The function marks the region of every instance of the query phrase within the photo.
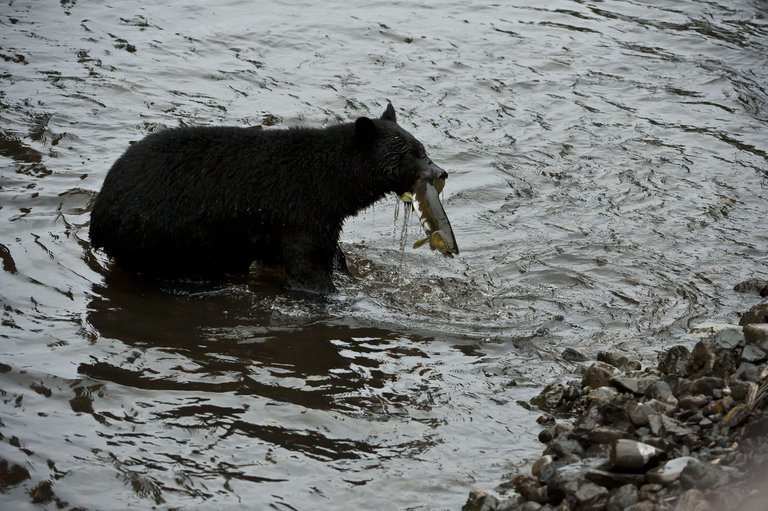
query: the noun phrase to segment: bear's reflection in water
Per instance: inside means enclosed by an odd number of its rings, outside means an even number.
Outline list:
[[[141,279],[117,270],[106,274],[104,283],[95,286],[87,320],[101,338],[100,342],[118,341],[104,358],[79,365],[80,374],[149,392],[152,416],[171,426],[221,428],[222,438],[235,434],[257,439],[319,459],[350,459],[399,448],[395,445],[376,445],[370,438],[350,439],[326,428],[317,428],[315,415],[341,414],[368,422],[406,415],[414,395],[395,381],[399,358],[424,360],[427,355],[398,333],[356,324],[348,319],[329,320],[329,308],[342,307],[335,302],[299,299],[280,290],[280,278],[268,279],[261,275],[257,282],[244,279],[219,283],[168,283]],[[305,415],[307,423],[275,424],[268,421],[270,407],[287,405],[296,409],[294,416]],[[425,448],[430,442],[426,437],[419,448],[409,442],[408,450]]]

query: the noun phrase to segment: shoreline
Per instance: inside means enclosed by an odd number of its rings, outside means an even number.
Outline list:
[[[768,299],[764,299],[742,315],[739,324],[713,324],[692,329],[689,335],[699,339],[691,349],[679,344],[658,353],[658,364],[643,367],[640,362],[609,352],[600,352],[594,361],[567,347],[562,356],[584,361],[581,381],[548,384],[529,404],[541,410],[539,439],[546,447],[527,473],[520,472],[490,491],[473,489],[461,511],[552,511],[556,510],[623,511],[763,511],[768,508],[768,398]],[[735,291],[768,295],[768,284],[748,281],[735,287]]]

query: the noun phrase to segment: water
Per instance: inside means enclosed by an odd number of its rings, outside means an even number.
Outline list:
[[[638,1],[472,2],[301,3],[230,2],[71,2],[5,2],[0,9],[0,295],[0,457],[27,469],[31,478],[0,490],[4,507],[24,507],[41,481],[51,481],[54,497],[46,505],[108,510],[130,507],[260,509],[459,509],[472,486],[489,489],[540,452],[535,412],[519,406],[548,382],[571,377],[576,367],[561,360],[562,349],[572,346],[591,356],[610,348],[652,361],[658,349],[681,340],[689,327],[703,321],[733,321],[756,297],[733,292],[733,285],[750,277],[766,278],[768,20],[765,2]],[[402,252],[391,198],[346,223],[342,241],[357,280],[338,282],[341,295],[329,301],[304,300],[281,292],[279,274],[254,268],[251,277],[218,284],[149,284],[124,276],[88,245],[89,210],[108,168],[129,143],[163,126],[231,124],[320,126],[381,113],[388,98],[395,105],[401,124],[423,141],[434,162],[452,171],[443,196],[462,254],[452,260],[410,245],[422,235],[413,217]]]

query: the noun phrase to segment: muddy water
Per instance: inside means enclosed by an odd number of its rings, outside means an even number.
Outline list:
[[[732,292],[733,285],[750,277],[766,278],[768,18],[765,2],[632,1],[462,2],[229,2],[72,2],[5,2],[0,14],[0,457],[30,474],[0,486],[1,507],[19,507],[33,499],[88,509],[160,508],[257,509],[459,509],[471,486],[490,488],[540,450],[534,413],[519,405],[552,380],[571,377],[576,366],[560,359],[565,346],[593,355],[606,348],[649,358],[701,320],[731,320],[755,298]],[[89,209],[109,167],[128,144],[161,127],[182,125],[321,126],[381,112],[390,99],[403,125],[423,141],[435,162],[452,172],[442,197],[462,251],[454,260],[410,247],[422,233],[412,217],[403,250],[392,198],[346,223],[342,242],[357,280],[339,282],[341,294],[328,301],[305,300],[280,291],[278,274],[254,267],[250,277],[216,284],[151,284],[124,275],[87,244]],[[49,480],[52,494],[39,490]]]

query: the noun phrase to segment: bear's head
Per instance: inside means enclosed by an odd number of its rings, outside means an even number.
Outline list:
[[[395,111],[390,102],[380,119],[358,118],[355,123],[355,140],[359,149],[365,153],[377,176],[387,192],[394,191],[398,196],[413,189],[416,182],[421,179],[446,179],[447,173],[431,161],[427,155],[423,145],[412,135],[397,124]]]

